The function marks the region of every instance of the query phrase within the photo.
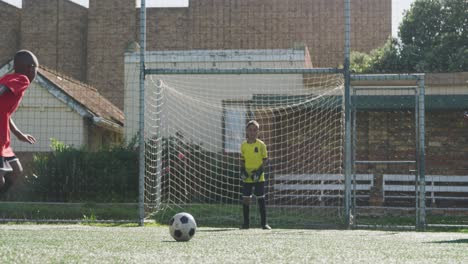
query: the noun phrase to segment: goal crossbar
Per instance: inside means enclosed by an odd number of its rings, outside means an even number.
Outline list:
[[[332,74],[341,73],[344,71],[342,69],[332,68],[243,68],[221,69],[211,69],[207,68],[205,69],[201,68],[193,69],[182,69],[160,68],[151,68],[145,70],[145,75],[170,74],[315,74],[320,73],[324,74],[328,73]]]
[[[425,74],[416,73],[413,73],[409,74],[351,74],[350,78],[352,82],[353,81],[379,81],[400,80],[424,80]]]

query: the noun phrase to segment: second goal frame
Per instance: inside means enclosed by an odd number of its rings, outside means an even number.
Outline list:
[[[352,85],[351,87],[353,98],[351,105],[352,111],[352,126],[353,142],[356,141],[356,111],[359,106],[358,102],[360,93],[373,94],[373,100],[379,96],[386,96],[388,102],[390,98],[395,97],[399,100],[400,107],[407,108],[414,112],[414,130],[415,139],[414,160],[357,160],[356,155],[356,145],[353,143],[352,164],[354,174],[357,164],[385,164],[389,165],[408,164],[412,164],[415,175],[415,199],[415,225],[418,230],[424,230],[426,226],[425,202],[426,200],[425,181],[425,95],[424,74],[356,74],[351,76],[352,83],[371,83],[371,85],[364,86]],[[409,82],[414,84],[406,85],[401,85],[388,86],[393,82]],[[377,106],[380,102],[371,102],[375,109],[380,107],[387,108],[390,106],[381,105]],[[407,98],[398,95],[408,93]],[[353,205],[353,213],[356,205],[355,199]]]

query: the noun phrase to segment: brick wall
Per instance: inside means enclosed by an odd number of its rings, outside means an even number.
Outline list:
[[[11,59],[12,59],[19,45],[20,38],[21,16],[21,10],[2,1],[0,1],[0,44],[0,66],[5,64]]]
[[[342,0],[191,0],[188,8],[147,9],[147,50],[227,49],[268,49],[291,48],[300,43],[306,44],[310,52],[312,63],[315,67],[336,67],[343,63],[344,37],[344,13]],[[28,48],[36,53],[41,64],[95,86],[107,98],[119,107],[123,108],[124,71],[123,53],[130,42],[138,41],[139,31],[139,10],[135,8],[135,0],[89,0],[89,10],[67,0],[23,0],[21,31],[18,10],[0,1],[3,10],[0,15],[9,17],[0,21],[0,38],[4,38],[6,45],[0,46],[0,62],[8,60],[18,48]],[[391,0],[361,0],[352,2],[352,50],[368,51],[383,44],[391,32]],[[16,19],[8,19],[11,15]]]
[[[451,175],[468,175],[468,121],[463,118],[463,110],[430,111],[426,113],[426,174]]]
[[[357,129],[356,140],[356,160],[411,160],[415,161],[416,141],[414,109],[398,109],[398,104],[393,109],[358,110],[356,120]],[[468,122],[463,116],[464,109],[468,109],[468,102],[460,104],[453,99],[446,103],[445,107],[433,107],[426,101],[425,118],[425,136],[426,174],[445,175],[468,175]],[[433,95],[448,96],[466,96],[468,89],[468,72],[458,73],[431,73],[425,75],[425,84],[426,100]],[[384,173],[408,174],[415,169],[415,165],[392,165],[383,165]],[[360,164],[358,173],[366,173],[372,166]],[[398,82],[387,81],[385,85],[391,86]],[[367,85],[377,85],[371,82]],[[359,83],[351,83],[356,86]],[[441,103],[442,98],[438,98]]]
[[[123,109],[124,93],[124,53],[126,48],[129,44],[137,39],[138,30],[135,12],[135,1],[129,0],[89,0],[88,37],[87,45],[88,49],[87,58],[88,62],[87,75],[89,84],[97,88],[100,93],[121,109]]]
[[[357,118],[358,131],[356,148],[357,160],[400,160],[415,161],[415,144],[414,111],[370,111],[360,113]],[[467,137],[468,131],[468,122],[463,117],[463,110],[430,110],[425,113],[425,129],[426,174],[443,175],[468,175],[468,141]],[[384,165],[384,173],[411,174],[410,170],[414,170],[416,165]],[[358,173],[367,173],[374,166],[366,165],[358,165]]]
[[[58,68],[57,70],[73,77],[81,81],[86,81],[87,48],[88,18],[88,9],[69,1],[60,0],[59,27],[58,29],[59,41],[57,49],[58,51]]]
[[[391,36],[391,0],[360,0],[356,1],[352,1],[351,12],[352,15],[351,20],[351,50],[355,51],[368,52],[383,45],[387,39]],[[338,29],[338,34],[344,31],[344,29]],[[338,47],[343,47],[344,43],[340,43]],[[340,27],[340,23],[334,27]],[[343,1],[337,1],[338,4]]]
[[[190,8],[148,9],[147,13],[147,50],[207,49],[259,49],[292,48],[296,43],[301,42],[307,45],[311,53],[313,65],[317,67],[333,67],[342,64],[344,47],[344,9],[342,0],[252,0],[248,1],[242,0],[199,0],[190,2]],[[391,34],[391,0],[361,0],[352,2],[352,50],[369,51],[382,45]]]
[[[86,55],[87,9],[81,6],[65,0],[23,0],[21,30],[21,41],[20,48],[25,48],[34,52],[38,58],[40,63],[52,69],[80,80],[85,81]]]

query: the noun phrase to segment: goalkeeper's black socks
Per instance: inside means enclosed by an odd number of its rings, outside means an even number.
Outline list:
[[[241,228],[243,229],[247,229],[249,228],[250,216],[249,217],[250,210],[250,206],[248,205],[243,204],[243,214],[244,222]]]
[[[261,225],[262,227],[266,226],[266,216],[265,199],[263,198],[259,198],[258,201],[259,208],[261,221]]]

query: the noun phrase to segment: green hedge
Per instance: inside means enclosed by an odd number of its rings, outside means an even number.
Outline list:
[[[97,151],[89,151],[84,148],[77,148],[52,140],[52,152],[34,155],[32,168],[34,176],[29,176],[25,184],[26,191],[28,198],[36,201],[59,202],[137,202],[138,194],[138,152],[131,143],[127,146],[115,146],[103,148]]]
[[[51,152],[34,154],[31,170],[21,188],[12,193],[7,200],[16,201],[63,202],[124,203],[131,203],[138,202],[138,150],[135,146],[134,142],[126,146],[122,145],[108,147],[95,151],[90,151],[85,148],[77,148],[52,139]],[[163,185],[170,183],[166,180],[171,179],[172,192],[184,194],[186,202],[218,202],[226,199],[230,201],[239,199],[240,186],[239,177],[239,157],[225,154],[206,151],[200,145],[189,143],[181,143],[177,137],[163,138],[160,152],[152,145],[146,145],[146,159],[157,159],[156,152],[161,156],[163,164],[162,173]],[[215,182],[225,186],[218,186],[225,191],[213,192],[207,184],[211,184]],[[185,185],[177,181],[191,181],[186,190],[182,189]],[[187,157],[183,163],[177,156],[182,153]],[[237,186],[233,189],[227,187]]]

